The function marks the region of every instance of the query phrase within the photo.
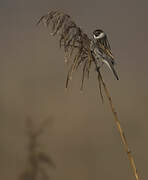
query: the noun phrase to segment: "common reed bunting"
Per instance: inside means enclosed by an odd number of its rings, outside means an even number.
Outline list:
[[[92,50],[96,58],[102,61],[102,64],[107,64],[107,66],[111,69],[117,80],[119,80],[119,78],[114,68],[115,63],[114,58],[111,51],[110,45],[108,41],[107,35],[106,34],[103,30],[99,29],[98,29],[94,31],[93,31],[92,48]]]

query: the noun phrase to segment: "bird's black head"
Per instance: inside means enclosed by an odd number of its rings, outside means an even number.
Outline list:
[[[100,29],[96,29],[98,30],[93,31],[93,35],[94,39],[97,39],[98,40],[103,38],[107,36],[106,35],[104,31]]]

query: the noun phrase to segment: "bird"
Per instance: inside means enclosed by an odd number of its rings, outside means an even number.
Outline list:
[[[93,61],[95,63],[96,69],[98,72],[101,67],[99,64],[101,61],[101,65],[106,64],[111,70],[115,76],[118,81],[119,79],[118,75],[116,72],[114,67],[115,63],[114,57],[111,51],[111,48],[106,34],[103,30],[99,29],[94,30],[91,37],[84,32],[83,31],[72,19],[71,16],[65,13],[58,10],[54,11],[50,11],[46,14],[41,17],[37,23],[37,26],[41,22],[47,27],[51,26],[51,35],[53,36],[58,35],[59,37],[59,46],[64,48],[66,62],[72,62],[67,76],[67,82],[68,82],[74,71],[77,70],[80,65],[82,65],[83,69],[82,81],[83,83],[85,74],[89,75],[91,64]],[[66,83],[66,87],[67,85],[69,83]]]
[[[117,80],[119,80],[118,74],[117,73],[114,68],[115,62],[113,54],[112,54],[110,45],[106,34],[103,30],[99,29],[97,29],[93,31],[93,35],[92,44],[93,50],[92,50],[96,58],[100,59],[102,60],[102,64],[107,64],[107,66],[111,69]]]

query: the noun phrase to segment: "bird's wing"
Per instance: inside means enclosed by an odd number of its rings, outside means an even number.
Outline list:
[[[106,48],[103,44],[99,43],[99,47],[101,48],[102,52],[106,54],[108,56],[114,60],[114,57],[110,49]]]
[[[93,49],[94,54],[95,52],[95,57],[98,59],[102,59],[103,62],[111,69],[117,80],[119,80],[119,78],[114,68],[115,63],[114,60],[114,56],[113,58],[112,53],[111,55],[109,50],[108,52],[108,50],[103,47],[105,46],[100,45],[102,46],[98,48],[98,46],[94,46]]]
[[[108,39],[107,35],[105,35],[105,36],[99,39],[100,44],[101,44],[107,49],[110,51],[111,51],[111,49]]]

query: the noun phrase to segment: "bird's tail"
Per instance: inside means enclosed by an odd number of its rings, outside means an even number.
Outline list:
[[[113,63],[112,59],[103,59],[103,62],[107,64],[107,66],[111,69],[117,80],[119,80],[118,74],[117,73],[114,68],[114,61]]]

